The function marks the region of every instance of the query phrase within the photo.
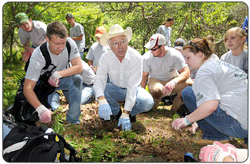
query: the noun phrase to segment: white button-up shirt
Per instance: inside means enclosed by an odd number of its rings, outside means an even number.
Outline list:
[[[124,110],[131,111],[135,103],[136,99],[136,94],[137,88],[140,84],[142,76],[142,64],[143,62],[142,57],[140,53],[134,49],[130,47],[128,47],[125,57],[121,63],[111,49],[110,50],[103,54],[101,58],[100,59],[94,84],[94,88],[96,96],[96,98],[100,96],[104,96],[104,92],[106,85],[107,79],[107,75],[109,75],[110,81],[110,82],[118,87],[125,88],[127,89],[126,97],[125,101]]]

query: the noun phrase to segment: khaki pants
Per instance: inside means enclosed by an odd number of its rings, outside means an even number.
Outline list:
[[[156,79],[151,78],[149,79],[148,88],[150,93],[154,99],[154,101],[155,103],[153,108],[156,109],[158,107],[159,103],[164,96],[162,92],[163,90],[162,91],[163,86],[165,86],[168,81],[163,81]],[[171,94],[172,95],[176,94],[177,92],[177,96],[174,98],[172,107],[171,108],[172,111],[177,112],[177,111],[179,107],[183,102],[181,96],[182,91],[185,87],[190,86],[194,83],[193,82],[190,78],[185,81],[178,83],[173,90]]]

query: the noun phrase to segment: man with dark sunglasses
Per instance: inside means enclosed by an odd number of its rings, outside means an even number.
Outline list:
[[[150,50],[143,55],[144,60],[143,61],[143,73],[141,85],[144,89],[148,83],[149,91],[153,97],[155,102],[154,109],[157,108],[163,96],[168,96],[177,94],[173,101],[172,109],[175,113],[182,103],[181,96],[181,91],[187,86],[192,85],[193,82],[190,78],[190,71],[188,67],[185,63],[184,59],[181,53],[173,48],[166,46],[166,41],[165,37],[161,34],[154,34],[149,41],[145,46],[146,48]]]

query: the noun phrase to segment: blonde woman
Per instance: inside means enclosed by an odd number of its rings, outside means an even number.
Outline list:
[[[229,51],[223,55],[222,55],[220,59],[233,65],[240,68],[241,69],[248,74],[248,57],[247,50],[245,45],[246,35],[245,31],[242,28],[236,27],[229,29],[226,33],[224,37],[224,42],[225,46],[229,49]]]

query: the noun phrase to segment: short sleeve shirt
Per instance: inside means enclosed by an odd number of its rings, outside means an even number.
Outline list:
[[[45,58],[44,58],[39,45],[39,47],[36,48],[31,56],[29,66],[27,70],[25,78],[28,79],[35,81],[38,81],[39,77],[47,70],[42,70],[46,63]],[[66,47],[66,45],[64,49],[59,55],[55,55],[50,52],[49,49],[49,45],[50,44],[46,43],[49,54],[51,58],[51,63],[56,66],[55,70],[53,71],[60,71],[66,69],[69,63],[68,62],[68,51]],[[67,39],[70,44],[71,48],[70,57],[70,61],[80,56],[78,49],[75,43],[71,38],[67,38]],[[47,69],[51,69],[50,67]]]
[[[34,47],[38,47],[40,45],[44,42],[45,42],[45,38],[47,26],[46,24],[40,21],[32,21],[33,27],[32,31],[31,32],[27,32],[20,28],[19,27],[18,33],[20,40],[23,45],[28,41],[32,42],[32,44]]]
[[[91,47],[86,57],[86,59],[94,61],[93,62],[93,66],[94,66],[98,67],[100,58],[101,58],[102,54],[104,54],[108,49],[108,47],[104,46],[102,46],[99,42],[95,42]]]
[[[223,61],[217,60],[210,58],[201,66],[197,73],[196,78],[192,87],[195,95],[198,107],[205,102],[212,100],[218,100],[221,109],[223,110],[229,115],[238,120],[244,129],[247,129],[247,97],[247,74],[239,68],[232,65]]]
[[[247,49],[244,49],[242,53],[238,56],[234,56],[231,51],[229,51],[223,55],[222,55],[220,59],[233,65],[240,68],[241,69],[245,72],[248,73],[248,56]]]
[[[94,82],[95,74],[94,72],[86,62],[82,60],[83,71],[82,71],[81,75],[83,79],[83,83],[87,84],[88,85],[92,85]]]
[[[80,24],[76,22],[74,27],[71,27],[70,30],[70,37],[77,37],[81,35],[82,33],[83,37],[82,35],[82,40],[80,41],[75,41],[79,50],[79,52],[83,52],[85,47],[85,38],[84,27]]]
[[[167,53],[162,57],[154,57],[150,50],[143,55],[143,71],[149,73],[149,78],[152,78],[157,79],[163,81],[168,81],[175,77],[179,75],[178,71],[182,69],[187,66],[185,63],[185,61],[181,53],[173,48],[169,47],[167,47]]]
[[[165,37],[167,45],[168,46],[170,47],[171,45],[171,38],[172,28],[171,27],[167,27],[164,25],[160,25],[162,26],[159,26],[156,33],[160,33],[161,34]]]

